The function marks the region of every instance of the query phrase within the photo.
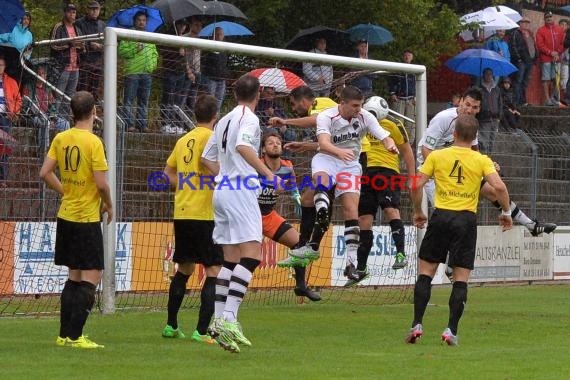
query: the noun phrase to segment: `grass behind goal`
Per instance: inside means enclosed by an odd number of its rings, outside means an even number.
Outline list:
[[[567,355],[570,345],[564,330],[570,303],[567,296],[570,285],[510,287],[478,287],[469,289],[469,300],[459,328],[460,347],[441,346],[439,335],[447,323],[449,287],[435,288],[424,321],[424,337],[415,345],[406,345],[403,341],[411,321],[413,307],[409,304],[377,306],[350,305],[338,303],[274,306],[250,306],[239,311],[245,334],[253,341],[253,347],[244,348],[240,354],[231,354],[215,346],[196,344],[188,340],[167,340],[160,336],[166,317],[166,312],[128,312],[90,318],[85,331],[95,341],[106,346],[103,350],[78,350],[56,347],[54,343],[58,328],[58,318],[6,318],[2,320],[2,378],[18,379],[41,378],[77,378],[80,372],[84,378],[111,379],[157,378],[172,379],[479,379],[557,379],[567,377]],[[197,320],[197,308],[180,313],[179,322],[185,332],[191,333]]]

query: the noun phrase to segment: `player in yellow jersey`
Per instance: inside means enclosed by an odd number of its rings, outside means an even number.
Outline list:
[[[103,348],[83,335],[83,328],[95,301],[96,285],[100,282],[104,265],[104,256],[101,223],[101,212],[107,213],[107,225],[112,221],[113,209],[109,186],[104,174],[108,169],[102,142],[93,132],[93,124],[96,114],[94,97],[89,92],[79,91],[72,97],[70,105],[75,123],[74,127],[57,135],[51,145],[40,172],[41,177],[47,185],[63,196],[57,217],[55,253],[55,264],[69,267],[69,277],[64,286],[61,296],[60,323],[60,333],[56,340],[57,346],[68,346],[78,348]],[[59,170],[60,178],[55,175],[56,166]]]
[[[175,248],[173,260],[179,266],[170,285],[169,291],[167,324],[163,330],[162,336],[168,338],[186,338],[178,324],[177,316],[185,294],[187,282],[194,271],[196,262],[201,264],[205,267],[206,278],[201,289],[201,301],[197,326],[191,337],[195,341],[213,344],[216,342],[206,332],[214,311],[216,279],[223,262],[223,253],[221,247],[213,242],[212,237],[214,226],[214,214],[212,202],[213,192],[213,180],[207,168],[202,164],[200,159],[205,146],[213,133],[213,128],[218,115],[216,98],[210,95],[202,95],[197,98],[194,110],[197,126],[179,139],[167,161],[164,171],[175,189],[174,222]]]
[[[400,214],[400,206],[401,188],[399,184],[393,186],[392,177],[400,177],[400,164],[399,157],[388,151],[380,141],[368,134],[367,164],[363,166],[363,173],[370,178],[379,178],[377,184],[365,183],[361,187],[359,206],[360,243],[357,254],[357,265],[355,275],[346,282],[345,287],[354,286],[368,277],[367,264],[368,256],[373,245],[373,234],[372,227],[374,219],[379,207],[383,210],[384,217],[390,225],[392,235],[396,248],[396,258],[392,268],[395,270],[405,268],[408,262],[405,253],[405,229]],[[373,96],[364,103],[363,108],[372,113],[379,121],[381,126],[389,132],[397,147],[406,166],[408,179],[415,175],[415,161],[413,153],[405,127],[399,120],[390,116],[387,102],[381,97]],[[405,183],[410,184],[409,180]]]
[[[456,121],[453,146],[431,152],[420,170],[421,177],[412,193],[414,212],[413,220],[416,227],[423,228],[428,218],[421,210],[423,188],[432,176],[435,180],[435,209],[432,215],[419,251],[419,272],[414,291],[414,320],[405,341],[413,344],[423,335],[422,320],[431,295],[431,282],[439,264],[445,262],[449,251],[449,262],[453,269],[454,282],[449,301],[449,323],[440,338],[449,345],[458,345],[457,329],[467,298],[467,284],[471,271],[474,267],[477,229],[476,213],[481,189],[481,178],[485,176],[486,182],[495,190],[502,212],[499,217],[499,223],[504,231],[513,227],[507,188],[499,176],[491,159],[471,149],[472,142],[477,136],[478,123],[474,116],[466,115],[459,115]]]

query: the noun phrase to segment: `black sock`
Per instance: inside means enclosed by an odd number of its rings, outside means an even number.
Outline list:
[[[201,292],[201,302],[199,312],[199,316],[196,330],[202,335],[204,335],[207,333],[207,329],[213,314],[214,314],[215,292],[216,281],[217,277],[206,277]]]
[[[420,274],[416,282],[414,292],[414,320],[412,324],[412,327],[419,323],[422,323],[424,314],[431,296],[431,284],[432,278],[426,275]]]
[[[457,335],[458,324],[464,310],[465,304],[467,301],[467,282],[461,282],[457,281],[453,283],[453,288],[449,300],[449,307],[450,311],[449,320],[448,326],[453,334]]]
[[[77,340],[83,333],[83,329],[93,306],[95,301],[95,295],[96,285],[85,281],[82,281],[77,288],[71,319],[71,327],[69,337],[73,340]]]
[[[362,271],[366,269],[368,257],[372,247],[373,243],[373,230],[360,230],[360,244],[357,253],[357,270]]]
[[[302,289],[306,288],[305,276],[306,274],[306,268],[304,267],[294,267],[295,277],[296,283],[296,287]]]
[[[60,330],[59,337],[65,338],[70,335],[71,325],[71,319],[73,307],[76,297],[76,293],[80,283],[68,279],[65,284],[62,292],[60,298],[61,302],[60,319]]]
[[[401,219],[394,219],[390,221],[390,224],[392,237],[394,241],[397,252],[405,253],[405,230],[404,225]]]
[[[181,306],[186,290],[186,285],[190,276],[177,271],[174,276],[170,285],[169,290],[169,294],[167,310],[168,310],[167,324],[171,326],[174,330],[178,328],[177,315]]]
[[[316,218],[316,211],[313,205],[310,207],[302,207],[302,210],[300,226],[300,238],[298,243],[296,247],[301,247],[305,245],[309,240],[311,236],[315,222]]]

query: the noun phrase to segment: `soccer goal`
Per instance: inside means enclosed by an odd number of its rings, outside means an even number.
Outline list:
[[[172,101],[172,94],[167,93],[169,75],[175,75],[180,49],[200,49],[202,55],[214,52],[226,52],[228,56],[225,97],[221,109],[221,115],[232,109],[235,104],[232,91],[234,81],[242,75],[256,69],[282,68],[302,77],[301,63],[331,66],[334,74],[329,96],[335,101],[337,90],[362,75],[374,75],[375,94],[387,98],[389,75],[406,73],[416,76],[416,114],[414,131],[418,142],[427,123],[425,66],[311,53],[249,45],[245,37],[227,38],[232,43],[122,29],[107,28],[104,37],[104,90],[99,100],[102,105],[103,135],[109,167],[108,178],[112,188],[115,207],[115,222],[104,228],[106,270],[100,289],[99,308],[106,313],[127,309],[166,308],[170,279],[176,270],[171,257],[176,247],[172,224],[174,197],[172,190],[154,187],[153,173],[161,172],[178,137],[195,126],[192,115],[192,91],[188,91],[183,101]],[[59,204],[55,193],[42,187],[37,175],[41,161],[28,162],[29,179],[22,187],[42,189],[26,192],[19,200],[4,206],[9,217],[1,223],[0,292],[0,315],[28,314],[57,311],[60,293],[67,275],[65,269],[53,266],[53,251],[55,244],[55,218]],[[346,257],[342,211],[336,201],[331,225],[321,244],[321,257],[307,268],[307,284],[320,292],[323,302],[337,302],[357,304],[390,304],[410,301],[416,276],[416,249],[420,231],[411,226],[411,209],[408,193],[403,191],[401,213],[406,229],[406,251],[410,261],[407,268],[396,271],[391,269],[396,254],[389,226],[378,217],[375,222],[373,246],[367,263],[371,276],[356,288],[344,288],[346,279],[343,275]],[[149,133],[127,132],[123,102],[125,85],[124,64],[117,50],[122,40],[157,45],[159,53],[158,68],[151,74],[152,82],[146,123]],[[292,270],[278,267],[276,263],[287,256],[287,248],[265,238],[263,242],[263,261],[256,271],[244,304],[270,305],[304,302],[292,292],[295,282]],[[263,100],[274,102],[275,116],[292,117],[287,94],[290,90],[276,77],[274,82],[266,77],[262,85],[273,89],[273,98]],[[200,288],[206,274],[198,265],[188,284],[188,295],[183,306],[192,307],[200,303]],[[311,152],[284,155],[294,164],[297,177],[310,176]],[[297,228],[299,221],[289,194],[282,194],[276,210]],[[314,130],[289,126],[280,130],[285,141],[302,141],[314,138]],[[34,56],[48,61],[48,45],[34,47]],[[196,86],[197,95],[206,90],[205,86]],[[266,122],[267,114],[260,114],[262,123]]]

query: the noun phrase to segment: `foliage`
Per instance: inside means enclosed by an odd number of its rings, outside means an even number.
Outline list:
[[[372,58],[400,61],[403,49],[411,49],[415,54],[415,62],[431,68],[437,66],[439,54],[452,55],[459,49],[455,37],[458,30],[458,16],[449,8],[433,0],[408,0],[372,2],[368,0],[354,0],[344,4],[334,0],[236,0],[232,2],[249,16],[243,23],[255,32],[255,37],[248,39],[248,43],[263,46],[281,47],[301,29],[317,25],[325,25],[343,30],[360,23],[372,23],[382,25],[391,31],[396,41],[381,47],[371,47],[370,54]],[[26,9],[30,11],[33,19],[31,28],[35,40],[47,39],[51,28],[62,17],[61,8],[68,1],[56,0],[44,0],[40,2],[32,0],[23,0]],[[101,0],[102,6],[101,18],[107,20],[116,10],[140,3],[150,5],[153,1],[119,0]],[[85,1],[75,2],[79,9],[78,18],[84,14]]]

